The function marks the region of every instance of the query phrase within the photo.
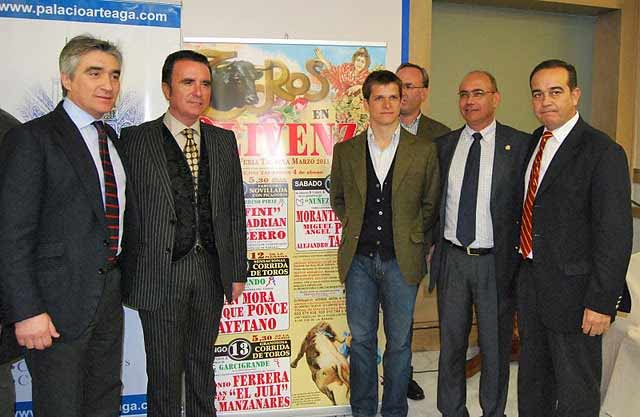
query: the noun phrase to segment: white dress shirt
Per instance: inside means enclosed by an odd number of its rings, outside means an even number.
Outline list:
[[[390,144],[384,149],[382,149],[376,144],[373,130],[369,127],[367,131],[367,143],[374,169],[382,190],[384,186],[384,182],[394,159],[399,142],[401,125],[399,123],[392,136]]]
[[[490,206],[493,164],[495,151],[495,144],[496,120],[479,132],[483,135],[480,141],[481,149],[476,212],[476,238],[468,247],[472,248],[490,248],[494,247],[492,220]],[[456,235],[461,191],[467,157],[474,140],[472,135],[476,132],[467,125],[462,131],[452,158],[448,176],[446,195],[446,213],[444,237],[455,244],[462,246]]]

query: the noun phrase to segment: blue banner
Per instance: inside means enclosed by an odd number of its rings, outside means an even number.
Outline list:
[[[121,397],[120,416],[129,416],[146,415],[147,405],[147,400],[146,395],[142,394],[138,395],[125,395]],[[32,401],[25,401],[15,403],[15,410],[16,412],[15,417],[33,417],[32,405]]]
[[[16,0],[12,1],[0,0],[0,17],[83,22],[156,27],[179,28],[181,8],[179,4],[169,4],[113,1],[105,0]]]

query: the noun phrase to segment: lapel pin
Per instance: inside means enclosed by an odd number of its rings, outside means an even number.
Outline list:
[[[511,149],[511,145],[507,144],[507,146],[506,144],[504,148],[506,151],[510,151]]]

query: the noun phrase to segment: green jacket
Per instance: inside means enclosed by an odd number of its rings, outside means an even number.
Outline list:
[[[408,283],[418,283],[426,273],[425,255],[431,243],[432,228],[436,220],[440,194],[439,168],[436,147],[431,141],[425,141],[401,128],[400,140],[396,153],[392,185],[393,237],[396,257],[401,271]],[[342,237],[338,252],[338,268],[341,281],[345,282],[353,257],[356,252],[359,237],[363,223],[367,190],[366,157],[367,135],[366,131],[352,139],[335,145],[332,164],[330,198],[332,207],[342,224]]]

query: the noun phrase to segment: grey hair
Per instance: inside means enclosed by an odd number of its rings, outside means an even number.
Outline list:
[[[122,62],[122,54],[116,45],[108,41],[95,38],[88,34],[84,34],[75,37],[69,40],[62,50],[59,57],[59,69],[61,74],[66,74],[72,79],[78,64],[81,57],[86,54],[95,50],[104,52],[113,56],[121,66]],[[67,91],[62,84],[63,97],[67,95]]]
[[[423,87],[428,88],[429,88],[429,75],[426,69],[416,64],[408,62],[405,62],[400,65],[396,70],[396,75],[401,69],[408,68],[413,68],[417,70],[421,73],[423,80]]]

